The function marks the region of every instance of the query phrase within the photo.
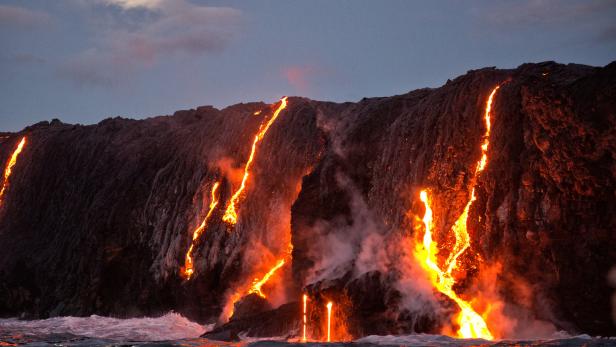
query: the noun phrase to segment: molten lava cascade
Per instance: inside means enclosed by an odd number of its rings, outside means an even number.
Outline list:
[[[429,273],[431,282],[437,290],[452,299],[461,308],[456,320],[459,327],[457,335],[464,338],[475,338],[494,339],[485,321],[472,307],[470,303],[459,297],[453,288],[456,283],[453,273],[459,266],[458,258],[470,247],[470,238],[467,228],[467,220],[470,207],[475,200],[475,188],[478,176],[484,169],[487,163],[487,154],[491,125],[491,112],[493,99],[500,86],[496,86],[490,94],[486,103],[484,117],[486,129],[481,147],[482,154],[481,159],[477,162],[474,175],[471,181],[471,196],[464,209],[452,228],[456,241],[445,262],[441,268],[437,261],[438,245],[432,238],[433,213],[430,206],[427,190],[420,191],[420,199],[423,203],[426,211],[423,218],[423,222],[425,230],[422,243],[416,248],[415,255],[424,269]]]
[[[271,277],[275,274],[277,270],[281,268],[285,263],[285,259],[280,259],[273,268],[260,279],[255,279],[253,282],[251,287],[248,292],[249,294],[253,293],[258,295],[263,298],[266,298],[266,295],[261,291],[261,287],[268,282]]]
[[[200,236],[206,228],[209,220],[215,208],[218,204],[218,199],[216,195],[216,192],[221,182],[215,182],[211,190],[211,198],[209,206],[209,210],[207,214],[200,225],[193,231],[193,235],[191,244],[186,254],[184,267],[181,268],[181,274],[188,280],[190,279],[194,271],[192,253],[196,242]]]
[[[286,108],[287,104],[287,97],[283,97],[280,101],[281,103],[267,123],[261,125],[257,134],[254,139],[248,161],[247,160],[244,170],[244,174],[240,186],[231,198],[226,209],[225,213],[222,218],[224,222],[234,225],[237,223],[237,218],[236,205],[241,197],[245,189],[249,175],[251,166],[253,162],[257,147],[257,145],[263,138],[273,123],[275,122],[282,110]]]
[[[494,339],[484,320],[479,314],[475,312],[470,304],[459,297],[452,288],[456,282],[451,273],[442,271],[437,262],[436,255],[439,246],[432,239],[431,229],[432,225],[432,211],[429,204],[427,192],[424,189],[420,194],[420,198],[424,205],[426,210],[423,219],[425,230],[422,246],[424,247],[416,249],[416,255],[421,261],[422,266],[430,275],[430,280],[437,290],[456,302],[461,310],[456,321],[460,327],[458,331],[458,336],[466,338],[477,338]]]
[[[17,147],[12,154],[5,168],[2,184],[0,191],[0,204],[2,203],[4,194],[8,186],[9,180],[10,175],[11,177],[12,170],[17,161],[17,159],[23,148],[26,143],[26,137],[23,137]]]

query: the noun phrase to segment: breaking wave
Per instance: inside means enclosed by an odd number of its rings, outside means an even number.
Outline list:
[[[198,337],[212,328],[212,326],[199,324],[191,321],[177,313],[172,312],[158,318],[138,318],[120,319],[94,315],[87,317],[57,317],[41,320],[32,320],[28,321],[15,319],[0,319],[0,329],[15,334],[22,334],[33,335],[68,334],[93,338],[129,341],[153,341],[174,340]]]

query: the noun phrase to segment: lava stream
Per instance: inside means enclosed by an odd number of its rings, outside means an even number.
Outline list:
[[[328,302],[327,305],[327,342],[330,342],[331,340],[331,315],[333,302]]]
[[[303,296],[303,325],[302,323],[303,329],[303,336],[302,341],[305,342],[306,342],[306,334],[307,318],[306,314],[307,308],[307,296],[305,293]]]
[[[17,161],[18,157],[26,143],[26,137],[23,137],[17,147],[12,154],[6,166],[4,173],[3,179],[2,186],[0,190],[0,203],[2,202],[3,196],[8,185],[9,181],[9,177],[11,176],[12,170]]]
[[[261,125],[257,134],[254,139],[248,161],[247,160],[244,170],[244,174],[240,186],[231,198],[231,199],[222,218],[224,222],[234,225],[237,223],[237,217],[236,206],[245,189],[249,175],[251,166],[257,149],[257,145],[264,137],[271,125],[275,122],[282,110],[286,108],[287,104],[287,97],[283,97],[280,101],[281,103],[267,123]]]
[[[456,282],[450,271],[444,272],[438,265],[436,255],[438,248],[437,243],[432,240],[432,211],[429,204],[427,192],[423,189],[420,194],[420,199],[424,204],[426,211],[423,218],[425,233],[423,239],[423,248],[418,247],[415,254],[420,260],[421,265],[430,275],[430,279],[434,287],[440,292],[444,294],[454,301],[459,306],[460,310],[457,320],[459,327],[458,336],[465,338],[476,338],[493,339],[493,336],[489,330],[485,321],[478,313],[474,311],[471,305],[456,294],[453,287]]]
[[[482,154],[480,159],[476,165],[474,175],[471,181],[471,196],[465,207],[462,214],[457,219],[452,229],[456,238],[456,243],[446,262],[447,271],[450,275],[457,267],[458,265],[457,258],[461,255],[470,247],[470,237],[468,233],[467,226],[468,213],[472,204],[476,200],[475,191],[477,177],[485,168],[487,164],[487,152],[489,144],[489,139],[491,131],[491,110],[494,97],[500,86],[496,86],[492,91],[489,96],[485,107],[484,118],[486,130],[484,134],[481,149]]]
[[[255,294],[265,299],[268,297],[261,290],[262,286],[266,284],[270,279],[287,261],[283,258],[275,264],[273,268],[268,271],[261,279],[255,278],[249,288],[243,287],[243,289],[236,290],[233,294],[231,294],[223,311],[222,316],[228,320],[233,316],[234,312],[235,304],[244,296],[250,294]]]
[[[211,190],[211,198],[209,206],[209,210],[207,214],[200,225],[193,231],[193,235],[191,244],[186,254],[185,259],[185,265],[181,269],[181,274],[188,280],[190,279],[194,271],[193,264],[192,252],[194,248],[196,242],[200,236],[207,226],[209,220],[213,212],[219,201],[217,195],[216,197],[216,192],[221,182],[215,182]]]
[[[255,279],[251,287],[248,292],[249,294],[252,293],[256,294],[263,298],[266,298],[266,295],[261,291],[261,287],[274,275],[276,271],[282,267],[285,263],[285,259],[284,258],[279,260],[275,266],[259,280],[260,279]]]
[[[481,147],[482,155],[475,168],[474,175],[471,181],[471,195],[463,211],[454,224],[452,228],[456,241],[443,267],[439,267],[436,255],[438,251],[438,244],[432,240],[432,228],[433,213],[430,207],[428,193],[424,189],[420,193],[420,199],[423,203],[426,211],[423,218],[425,231],[421,247],[417,247],[415,254],[422,266],[430,275],[430,280],[437,290],[452,299],[460,307],[460,312],[456,319],[459,329],[457,333],[459,337],[493,339],[493,335],[488,328],[484,319],[472,308],[471,304],[458,296],[453,289],[456,282],[453,273],[459,266],[458,259],[470,246],[470,236],[467,229],[467,223],[469,211],[472,204],[476,199],[475,192],[477,177],[485,168],[487,164],[487,153],[491,128],[491,114],[493,99],[500,86],[496,86],[490,94],[486,103],[484,117],[486,129]]]

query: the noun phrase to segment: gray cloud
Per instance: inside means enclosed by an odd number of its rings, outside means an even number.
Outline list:
[[[612,25],[608,27],[607,27],[600,32],[597,37],[597,40],[601,42],[611,42],[616,41],[616,25]]]
[[[495,2],[490,5],[480,9],[477,13],[489,22],[495,25],[495,28],[502,27],[537,25],[547,25],[566,22],[573,24],[571,20],[589,17],[593,15],[610,13],[616,11],[616,0],[610,0],[566,1],[557,0],[531,0],[523,2],[519,1],[513,2]]]
[[[18,53],[9,53],[0,55],[0,62],[5,63],[21,65],[37,65],[46,64],[47,60],[39,56],[29,53],[20,52]]]
[[[99,54],[98,50],[93,49],[84,52],[78,56],[68,60],[58,69],[58,75],[75,83],[80,86],[88,85],[110,87],[121,81],[127,67],[122,64],[114,64],[114,60],[112,57]]]
[[[159,0],[101,0],[101,2],[106,4],[118,6],[124,9],[128,9],[143,8],[151,10],[157,10],[166,3],[169,3],[169,1]]]
[[[582,43],[601,44],[614,42],[616,38],[616,28],[612,22],[616,15],[616,0],[589,0],[585,1],[571,0],[529,0],[512,2],[504,1],[494,1],[480,8],[475,8],[471,12],[477,19],[477,23],[481,24],[482,32],[496,32],[510,38],[513,32],[519,31],[536,33],[540,35],[546,32],[559,33],[553,39],[557,43],[565,44]]]
[[[9,27],[26,29],[30,29],[40,27],[50,23],[52,18],[47,13],[36,11],[21,7],[6,5],[0,5],[0,27]]]
[[[115,6],[122,10],[116,16],[131,16],[134,11],[150,11],[155,13],[137,22],[124,25],[127,21],[109,21],[103,24],[98,23],[102,28],[95,42],[95,46],[68,60],[59,70],[60,75],[82,85],[109,86],[121,81],[138,70],[152,66],[165,57],[180,55],[193,56],[222,51],[235,36],[241,15],[240,11],[227,7],[199,6],[183,0],[159,0],[155,1],[133,0],[103,0],[104,6]]]

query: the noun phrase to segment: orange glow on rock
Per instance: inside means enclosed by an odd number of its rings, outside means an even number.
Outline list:
[[[274,267],[260,279],[256,278],[253,282],[251,287],[248,292],[249,294],[252,293],[256,294],[263,298],[266,298],[266,295],[261,291],[261,287],[275,274],[277,270],[281,268],[285,263],[285,259],[280,259]]]
[[[194,271],[193,262],[192,252],[194,248],[196,242],[206,228],[209,220],[213,212],[219,201],[217,195],[216,197],[216,192],[221,182],[215,182],[211,190],[211,198],[209,206],[209,210],[207,214],[200,225],[193,231],[193,235],[192,239],[191,244],[185,256],[185,264],[180,270],[181,275],[188,280],[190,279]]]
[[[13,152],[5,168],[4,173],[2,184],[0,191],[0,204],[2,200],[9,183],[9,178],[12,174],[12,170],[17,161],[18,157],[26,143],[26,137],[23,137],[17,147]]]
[[[415,255],[424,269],[428,272],[431,282],[436,289],[454,301],[461,310],[456,317],[456,323],[459,327],[456,336],[464,338],[481,338],[490,340],[494,338],[488,327],[484,318],[475,311],[469,302],[460,298],[453,288],[456,283],[453,273],[459,268],[458,258],[470,247],[470,236],[467,229],[467,223],[469,211],[472,204],[476,199],[475,192],[477,177],[485,168],[488,160],[487,153],[491,128],[491,111],[494,97],[500,86],[496,86],[490,94],[485,107],[484,119],[486,129],[481,146],[481,157],[475,166],[474,176],[471,181],[471,195],[462,213],[453,225],[452,230],[455,236],[455,243],[442,267],[438,265],[437,255],[438,251],[438,245],[432,238],[433,212],[430,207],[428,192],[424,189],[420,193],[420,199],[424,205],[426,211],[423,218],[424,230],[423,242],[416,247]]]
[[[280,101],[280,104],[272,116],[267,123],[261,125],[257,134],[256,134],[252,145],[250,154],[244,169],[244,174],[240,186],[231,198],[224,215],[222,216],[223,221],[231,225],[235,225],[237,222],[237,204],[243,193],[246,187],[247,181],[249,177],[250,171],[257,149],[257,145],[263,138],[273,123],[275,122],[282,110],[286,109],[287,103],[287,97],[283,97]]]
[[[276,273],[280,268],[284,266],[286,262],[285,258],[283,258],[278,260],[276,264],[264,275],[260,278],[255,278],[251,284],[242,286],[234,291],[228,298],[222,313],[221,317],[228,320],[233,316],[236,303],[246,295],[255,294],[266,300],[267,296],[263,293],[262,288]]]

